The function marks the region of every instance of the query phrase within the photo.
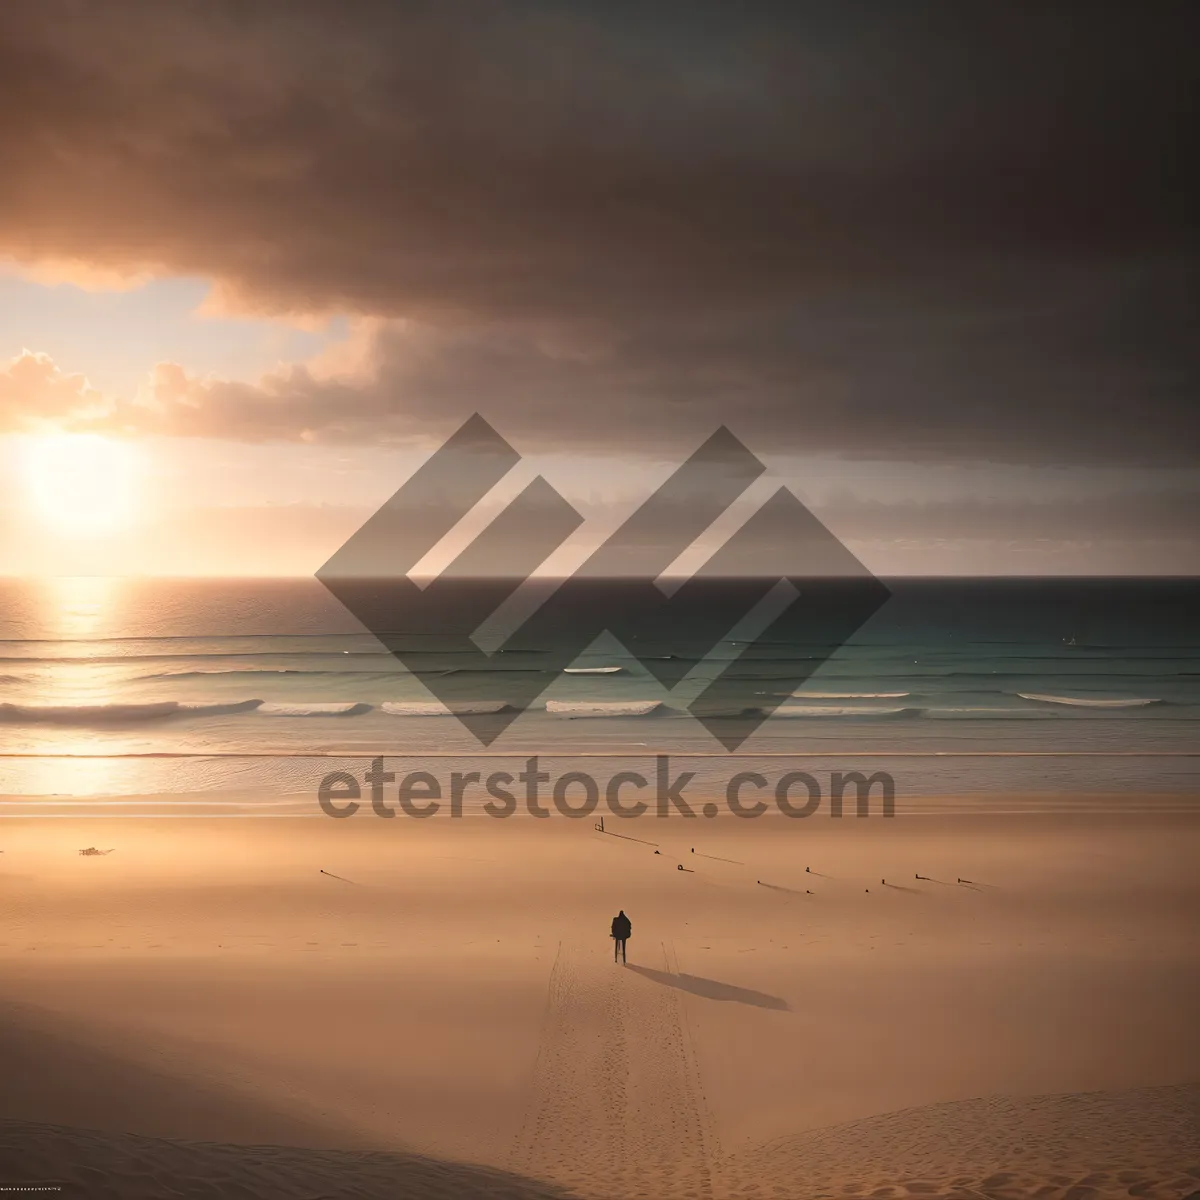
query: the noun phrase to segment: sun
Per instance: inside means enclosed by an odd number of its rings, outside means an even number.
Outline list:
[[[135,448],[128,443],[93,434],[70,434],[60,433],[29,437],[22,454],[30,502],[45,522],[62,531],[70,533],[99,533],[117,530],[128,523],[134,511],[140,463]]]

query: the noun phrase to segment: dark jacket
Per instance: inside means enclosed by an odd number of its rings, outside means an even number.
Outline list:
[[[621,914],[613,918],[611,929],[611,936],[619,940],[627,940],[631,935],[631,923],[628,917]]]

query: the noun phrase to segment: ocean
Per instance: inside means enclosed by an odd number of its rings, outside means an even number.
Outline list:
[[[1138,797],[1196,792],[1200,739],[1200,581],[1185,579],[903,579],[886,581],[892,598],[829,658],[802,644],[762,644],[737,662],[745,688],[777,710],[732,755],[686,711],[686,704],[721,665],[706,662],[669,690],[626,647],[604,634],[566,669],[541,667],[537,645],[464,668],[453,649],[406,629],[404,667],[315,580],[137,580],[87,578],[0,582],[0,815],[105,813],[119,797],[122,812],[316,815],[319,782],[334,769],[361,776],[378,755],[394,770],[488,770],[535,754],[555,770],[648,770],[660,753],[695,775],[695,795],[721,790],[732,771],[887,771],[895,779],[897,808],[921,797],[960,794],[1001,805],[1007,796],[1057,792]],[[425,682],[457,675],[456,694],[486,712],[500,707],[511,671],[538,680],[543,692],[486,748],[436,701]],[[779,693],[801,662],[825,658],[800,687]],[[714,658],[739,651],[733,638]]]

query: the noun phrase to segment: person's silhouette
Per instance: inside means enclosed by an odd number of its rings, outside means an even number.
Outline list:
[[[626,962],[626,943],[631,934],[631,922],[621,909],[617,916],[613,918],[611,926],[611,936],[614,940],[614,962],[617,962],[618,954],[622,963]]]

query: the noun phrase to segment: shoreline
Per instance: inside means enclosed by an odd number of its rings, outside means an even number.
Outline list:
[[[662,816],[652,809],[638,816],[620,816],[601,804],[592,813],[564,814],[543,798],[546,817],[535,816],[520,802],[508,815],[490,815],[478,800],[463,804],[461,812],[453,813],[446,807],[426,817],[412,816],[398,807],[391,795],[387,801],[403,825],[487,820],[501,823],[548,820],[590,826],[603,818],[609,833],[669,822],[702,828],[739,828],[765,820],[780,821],[797,828],[834,822],[885,821],[926,816],[1001,817],[1032,813],[1085,816],[1125,815],[1132,818],[1157,814],[1200,815],[1200,790],[1171,790],[1134,792],[1121,788],[1110,791],[1002,791],[896,794],[892,816],[880,811],[878,793],[873,793],[867,818],[856,815],[853,792],[846,793],[842,815],[834,816],[825,805],[811,814],[790,816],[773,808],[757,816],[741,816],[729,811],[719,791],[699,789],[687,798],[691,814],[672,809]],[[314,792],[285,792],[266,796],[233,791],[164,794],[42,795],[0,795],[0,830],[6,822],[186,819],[231,820],[325,820],[333,824],[380,823],[365,796],[360,810],[345,818],[334,818],[322,810]],[[203,811],[177,812],[181,809],[237,809],[242,812]],[[717,805],[717,814],[704,813],[704,805]]]

